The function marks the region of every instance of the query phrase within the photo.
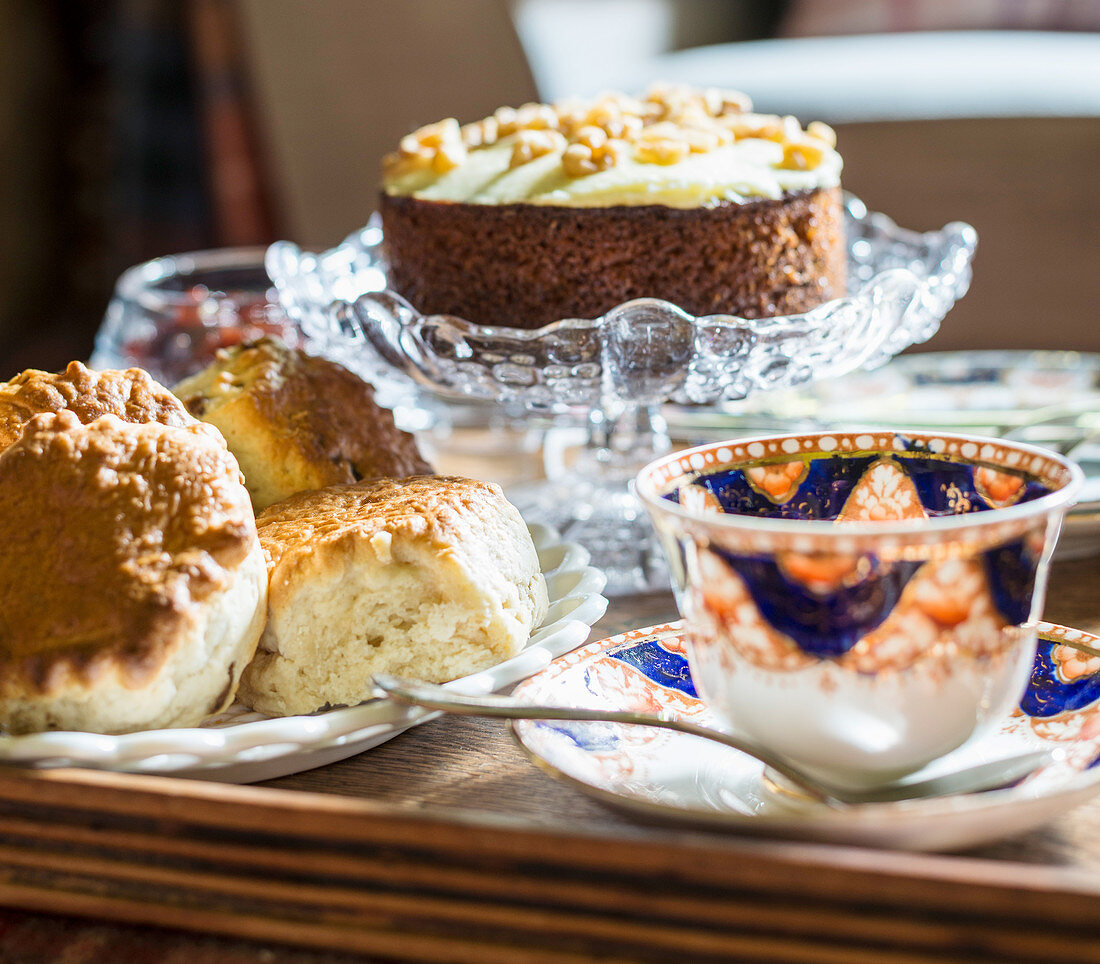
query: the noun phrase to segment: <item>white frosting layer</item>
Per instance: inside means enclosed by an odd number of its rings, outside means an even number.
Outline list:
[[[576,207],[603,207],[617,205],[659,205],[681,208],[714,206],[720,203],[779,198],[785,193],[833,187],[839,184],[843,160],[835,150],[827,148],[820,164],[812,170],[795,170],[778,167],[783,158],[783,145],[771,140],[748,138],[706,152],[693,154],[672,165],[644,163],[628,156],[603,171],[576,178],[567,177],[562,167],[562,152],[552,152],[510,169],[515,135],[511,135],[490,146],[471,151],[463,163],[442,175],[428,170],[412,171],[387,183],[387,193],[431,200],[484,204],[522,203]]]

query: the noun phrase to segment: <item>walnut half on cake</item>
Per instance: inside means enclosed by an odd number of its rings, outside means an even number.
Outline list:
[[[801,313],[846,292],[846,257],[840,188],[841,160],[831,128],[817,121],[803,129],[795,118],[753,113],[748,98],[738,92],[662,86],[641,98],[609,93],[593,101],[501,108],[492,116],[464,127],[451,118],[410,133],[384,162],[380,205],[390,286],[424,314],[454,314],[479,324],[531,329],[564,318],[596,318],[621,302],[642,297],[661,297],[697,315],[732,314],[752,318]]]

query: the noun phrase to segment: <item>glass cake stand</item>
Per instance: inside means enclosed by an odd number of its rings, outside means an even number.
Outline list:
[[[495,402],[502,410],[583,417],[587,439],[572,461],[557,459],[548,479],[508,491],[528,520],[553,525],[567,538],[583,543],[608,577],[608,592],[619,594],[668,587],[668,574],[651,526],[629,485],[639,468],[669,448],[670,442],[660,408],[665,401],[705,406],[873,367],[934,334],[946,313],[969,286],[977,232],[959,221],[927,234],[904,230],[849,195],[845,206],[850,291],[804,314],[760,319],[721,315],[696,317],[668,302],[648,297],[621,304],[595,320],[565,319],[532,331],[488,326],[452,316],[423,314],[387,286],[381,227],[376,219],[330,252],[311,254],[286,241],[269,248],[266,263],[285,311],[298,322],[310,343],[375,383],[381,400],[397,408],[415,402],[418,386],[436,398]]]

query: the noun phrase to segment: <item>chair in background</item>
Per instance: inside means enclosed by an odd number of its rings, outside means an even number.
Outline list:
[[[0,0],[0,139],[8,149],[0,206],[0,379],[26,367],[61,368],[70,358],[87,357],[117,276],[129,266],[157,256],[202,248],[264,244],[282,237],[325,248],[363,224],[376,205],[379,159],[410,129],[449,114],[476,119],[503,103],[531,100],[536,91],[505,0],[393,0],[385,3],[339,0],[106,0],[91,4],[49,5]]]
[[[502,104],[535,100],[537,90],[514,28],[507,0],[465,0],[461,3],[443,3],[433,0],[368,3],[358,0],[232,0],[242,37],[246,70],[252,84],[256,112],[285,236],[307,247],[329,247],[363,224],[376,208],[380,160],[408,131],[450,115],[465,121],[483,117]]]

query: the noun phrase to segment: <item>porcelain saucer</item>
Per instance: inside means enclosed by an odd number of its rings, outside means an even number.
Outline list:
[[[761,764],[723,746],[667,730],[608,724],[517,721],[512,726],[521,747],[537,765],[601,801],[645,819],[780,836],[913,850],[953,850],[970,848],[1026,831],[1083,802],[1100,788],[1100,638],[1084,632],[1042,622],[1033,674],[1019,708],[1010,716],[920,773],[928,776],[1042,747],[1057,749],[1055,760],[1013,787],[980,793],[833,810],[783,793],[765,780]],[[684,653],[681,622],[636,630],[587,645],[563,656],[516,688],[515,696],[530,702],[671,714],[714,728],[719,722],[697,696]]]

